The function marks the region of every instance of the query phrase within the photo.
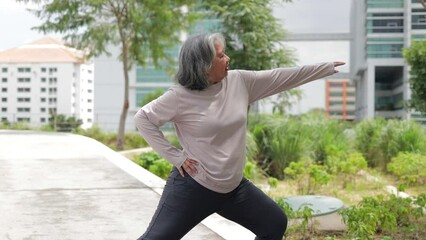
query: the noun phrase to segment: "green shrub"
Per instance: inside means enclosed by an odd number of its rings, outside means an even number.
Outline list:
[[[382,128],[380,148],[383,153],[384,160],[384,164],[387,165],[393,157],[394,157],[400,152],[424,152],[426,144],[426,133],[421,125],[412,121],[406,120],[388,120],[386,125]]]
[[[327,172],[327,167],[315,164],[311,161],[301,161],[297,162],[293,162],[283,171],[287,176],[292,178],[296,180],[298,187],[298,194],[313,194],[322,186],[327,184],[331,180],[331,176]]]
[[[134,159],[134,163],[135,162],[142,167],[143,167],[156,175],[164,179],[166,179],[173,167],[173,165],[163,158],[157,153],[153,151],[149,152],[148,152],[141,154]]]
[[[370,167],[381,167],[385,169],[390,160],[400,152],[426,152],[426,133],[419,123],[406,120],[391,120],[375,119],[360,122],[356,127],[356,149],[361,152],[367,161]]]
[[[245,164],[243,173],[244,177],[250,180],[255,180],[257,176],[257,173],[256,164],[250,161],[246,161],[246,164]]]
[[[111,133],[105,132],[97,125],[95,125],[90,128],[83,130],[85,129],[79,129],[76,133],[92,138],[102,143],[112,149],[116,150],[116,143],[118,134],[116,133]],[[126,133],[125,136],[125,141],[124,150],[146,147],[148,146],[148,145],[144,139],[137,133]]]
[[[284,177],[283,170],[287,167],[293,162],[299,162],[306,153],[307,148],[308,132],[306,127],[301,122],[294,120],[284,119],[286,120],[277,121],[277,125],[273,129],[272,137],[271,141],[272,159],[271,166],[272,176],[282,180]]]
[[[386,123],[385,119],[380,119],[365,120],[356,125],[355,130],[356,135],[355,140],[356,138],[355,146],[357,151],[361,152],[368,163],[369,167],[375,167],[383,164],[383,153],[380,149],[381,137],[381,132],[382,128]]]
[[[334,155],[338,152],[347,152],[349,149],[349,144],[345,134],[345,130],[347,129],[347,125],[342,121],[335,120],[318,117],[314,119],[306,119],[308,129],[309,128],[308,132],[310,133],[309,140],[309,148],[312,154],[312,157],[315,162],[319,164],[325,164],[326,159],[331,155]]]
[[[31,130],[31,128],[27,122],[19,122],[11,123],[7,121],[1,121],[0,124],[0,129],[20,130]]]
[[[126,133],[125,136],[125,144],[124,149],[133,149],[147,147],[148,145],[148,144],[142,136],[138,133]]]
[[[278,185],[278,179],[271,177],[268,178],[268,183],[271,188],[276,188]]]
[[[388,195],[386,196],[380,195],[376,197],[365,197],[357,206],[353,206],[339,211],[343,218],[344,223],[347,225],[350,237],[357,239],[374,239],[375,234],[379,233],[392,236],[408,229],[410,234],[417,235],[417,231],[421,230],[420,224],[416,220],[424,215],[426,195],[422,194],[415,198],[401,198],[394,195]]]
[[[391,162],[387,165],[387,170],[399,177],[400,180],[407,184],[422,184],[426,183],[426,156],[415,153],[399,153],[396,157],[392,158]]]
[[[329,156],[327,159],[326,164],[331,172],[343,178],[342,184],[344,189],[349,182],[355,182],[356,178],[356,175],[359,171],[367,168],[367,162],[361,153],[357,152],[353,152],[355,153],[344,154],[333,156]]]
[[[291,220],[299,219],[302,221],[296,221],[290,226],[286,233],[286,236],[296,233],[297,235],[301,235],[301,239],[311,239],[310,236],[315,231],[315,225],[313,221],[313,216],[314,212],[312,208],[311,208],[309,204],[302,204],[296,211],[286,202],[284,198],[279,198],[275,200],[275,201],[280,208],[284,211],[287,216],[287,218]]]

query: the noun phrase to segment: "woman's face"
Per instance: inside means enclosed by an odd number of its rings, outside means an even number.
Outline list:
[[[224,51],[224,47],[219,43],[215,43],[216,56],[215,56],[209,74],[208,72],[208,76],[210,84],[215,84],[221,81],[227,76],[227,72],[229,68],[229,64],[230,58],[226,55]]]

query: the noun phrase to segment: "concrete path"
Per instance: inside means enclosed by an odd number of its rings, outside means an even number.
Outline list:
[[[0,239],[11,240],[32,239],[55,240],[69,240],[135,239],[141,235],[147,227],[159,200],[164,181],[93,139],[71,134],[0,130]],[[215,240],[220,239],[254,239],[254,235],[249,231],[216,215],[211,215],[183,238],[192,240],[203,239]]]

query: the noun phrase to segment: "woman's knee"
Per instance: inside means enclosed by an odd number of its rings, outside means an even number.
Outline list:
[[[288,220],[286,214],[281,210],[279,211],[278,211],[274,214],[274,218],[269,225],[270,229],[269,230],[269,236],[266,238],[264,239],[274,239],[281,240],[287,228]]]

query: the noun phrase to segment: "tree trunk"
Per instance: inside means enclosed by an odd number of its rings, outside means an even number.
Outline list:
[[[118,135],[116,144],[117,150],[123,150],[124,145],[125,141],[125,126],[129,105],[129,89],[128,58],[127,59],[128,51],[127,46],[123,41],[123,47],[122,51],[123,55],[123,63],[124,79],[125,83],[124,90],[124,101],[119,123]]]
[[[425,8],[426,8],[426,4],[425,0],[420,0],[421,5]]]

